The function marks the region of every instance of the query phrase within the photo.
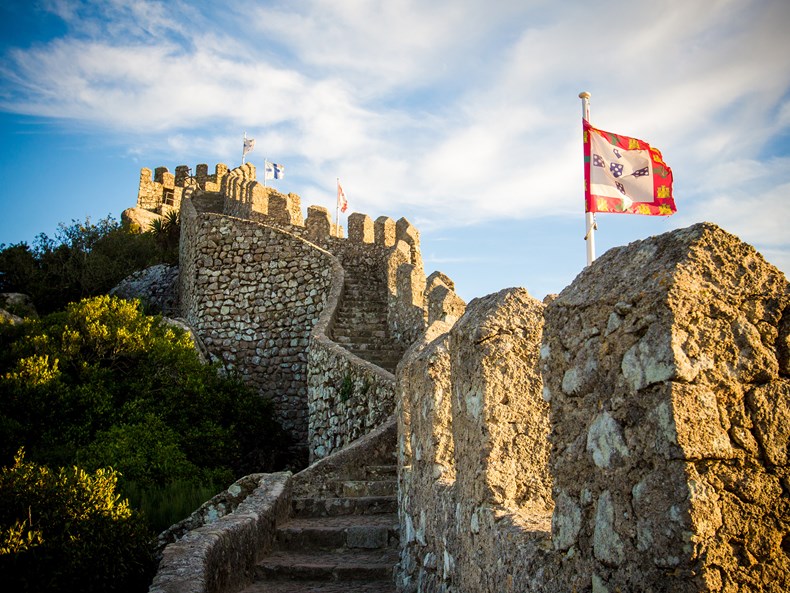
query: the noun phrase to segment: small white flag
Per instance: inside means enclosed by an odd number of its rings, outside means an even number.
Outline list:
[[[348,204],[346,197],[338,179],[337,186],[337,201],[338,207],[343,214],[347,210]]]
[[[266,161],[264,168],[264,179],[280,179],[284,177],[284,166]]]
[[[253,151],[255,144],[255,140],[252,138],[246,138],[245,136],[243,146],[243,156]]]

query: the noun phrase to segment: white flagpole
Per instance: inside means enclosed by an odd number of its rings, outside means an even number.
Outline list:
[[[245,164],[246,152],[245,153],[246,147],[246,142],[247,138],[246,131],[244,133],[243,145],[242,164],[243,165]]]
[[[336,236],[339,237],[339,209],[340,211],[339,204],[340,188],[339,181],[339,177],[335,179],[337,184],[336,191]]]
[[[267,161],[265,157],[264,159],[263,178],[263,187],[266,187],[266,169]]]
[[[586,233],[584,238],[586,242],[587,262],[587,266],[591,265],[595,259],[595,241],[594,232],[597,227],[596,224],[594,213],[590,212],[585,212]],[[579,97],[582,101],[582,108],[583,118],[589,122],[590,118],[589,100],[592,95],[588,92],[584,91],[579,94]]]

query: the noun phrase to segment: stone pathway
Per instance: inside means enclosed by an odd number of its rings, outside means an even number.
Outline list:
[[[387,324],[387,298],[386,287],[383,281],[377,282],[366,269],[356,267],[350,262],[344,262],[344,269],[346,273],[343,296],[336,317],[331,337],[334,341],[361,358],[394,373],[395,369],[405,350],[390,337]]]
[[[398,558],[398,529],[395,466],[372,466],[367,468],[368,480],[346,481],[337,486],[344,496],[336,498],[294,498],[290,520],[278,527],[274,550],[257,564],[254,582],[241,593],[395,593],[393,570]]]

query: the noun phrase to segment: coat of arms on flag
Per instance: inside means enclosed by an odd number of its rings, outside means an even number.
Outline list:
[[[672,171],[664,162],[660,151],[641,140],[604,131],[593,127],[588,121],[583,120],[586,211],[656,215],[672,215],[676,210],[672,192]]]

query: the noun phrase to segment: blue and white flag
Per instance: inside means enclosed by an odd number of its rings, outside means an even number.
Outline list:
[[[245,135],[243,146],[243,157],[254,150],[255,142],[254,138],[248,138],[247,139]]]
[[[264,179],[280,179],[284,177],[284,166],[266,161],[264,167]]]

